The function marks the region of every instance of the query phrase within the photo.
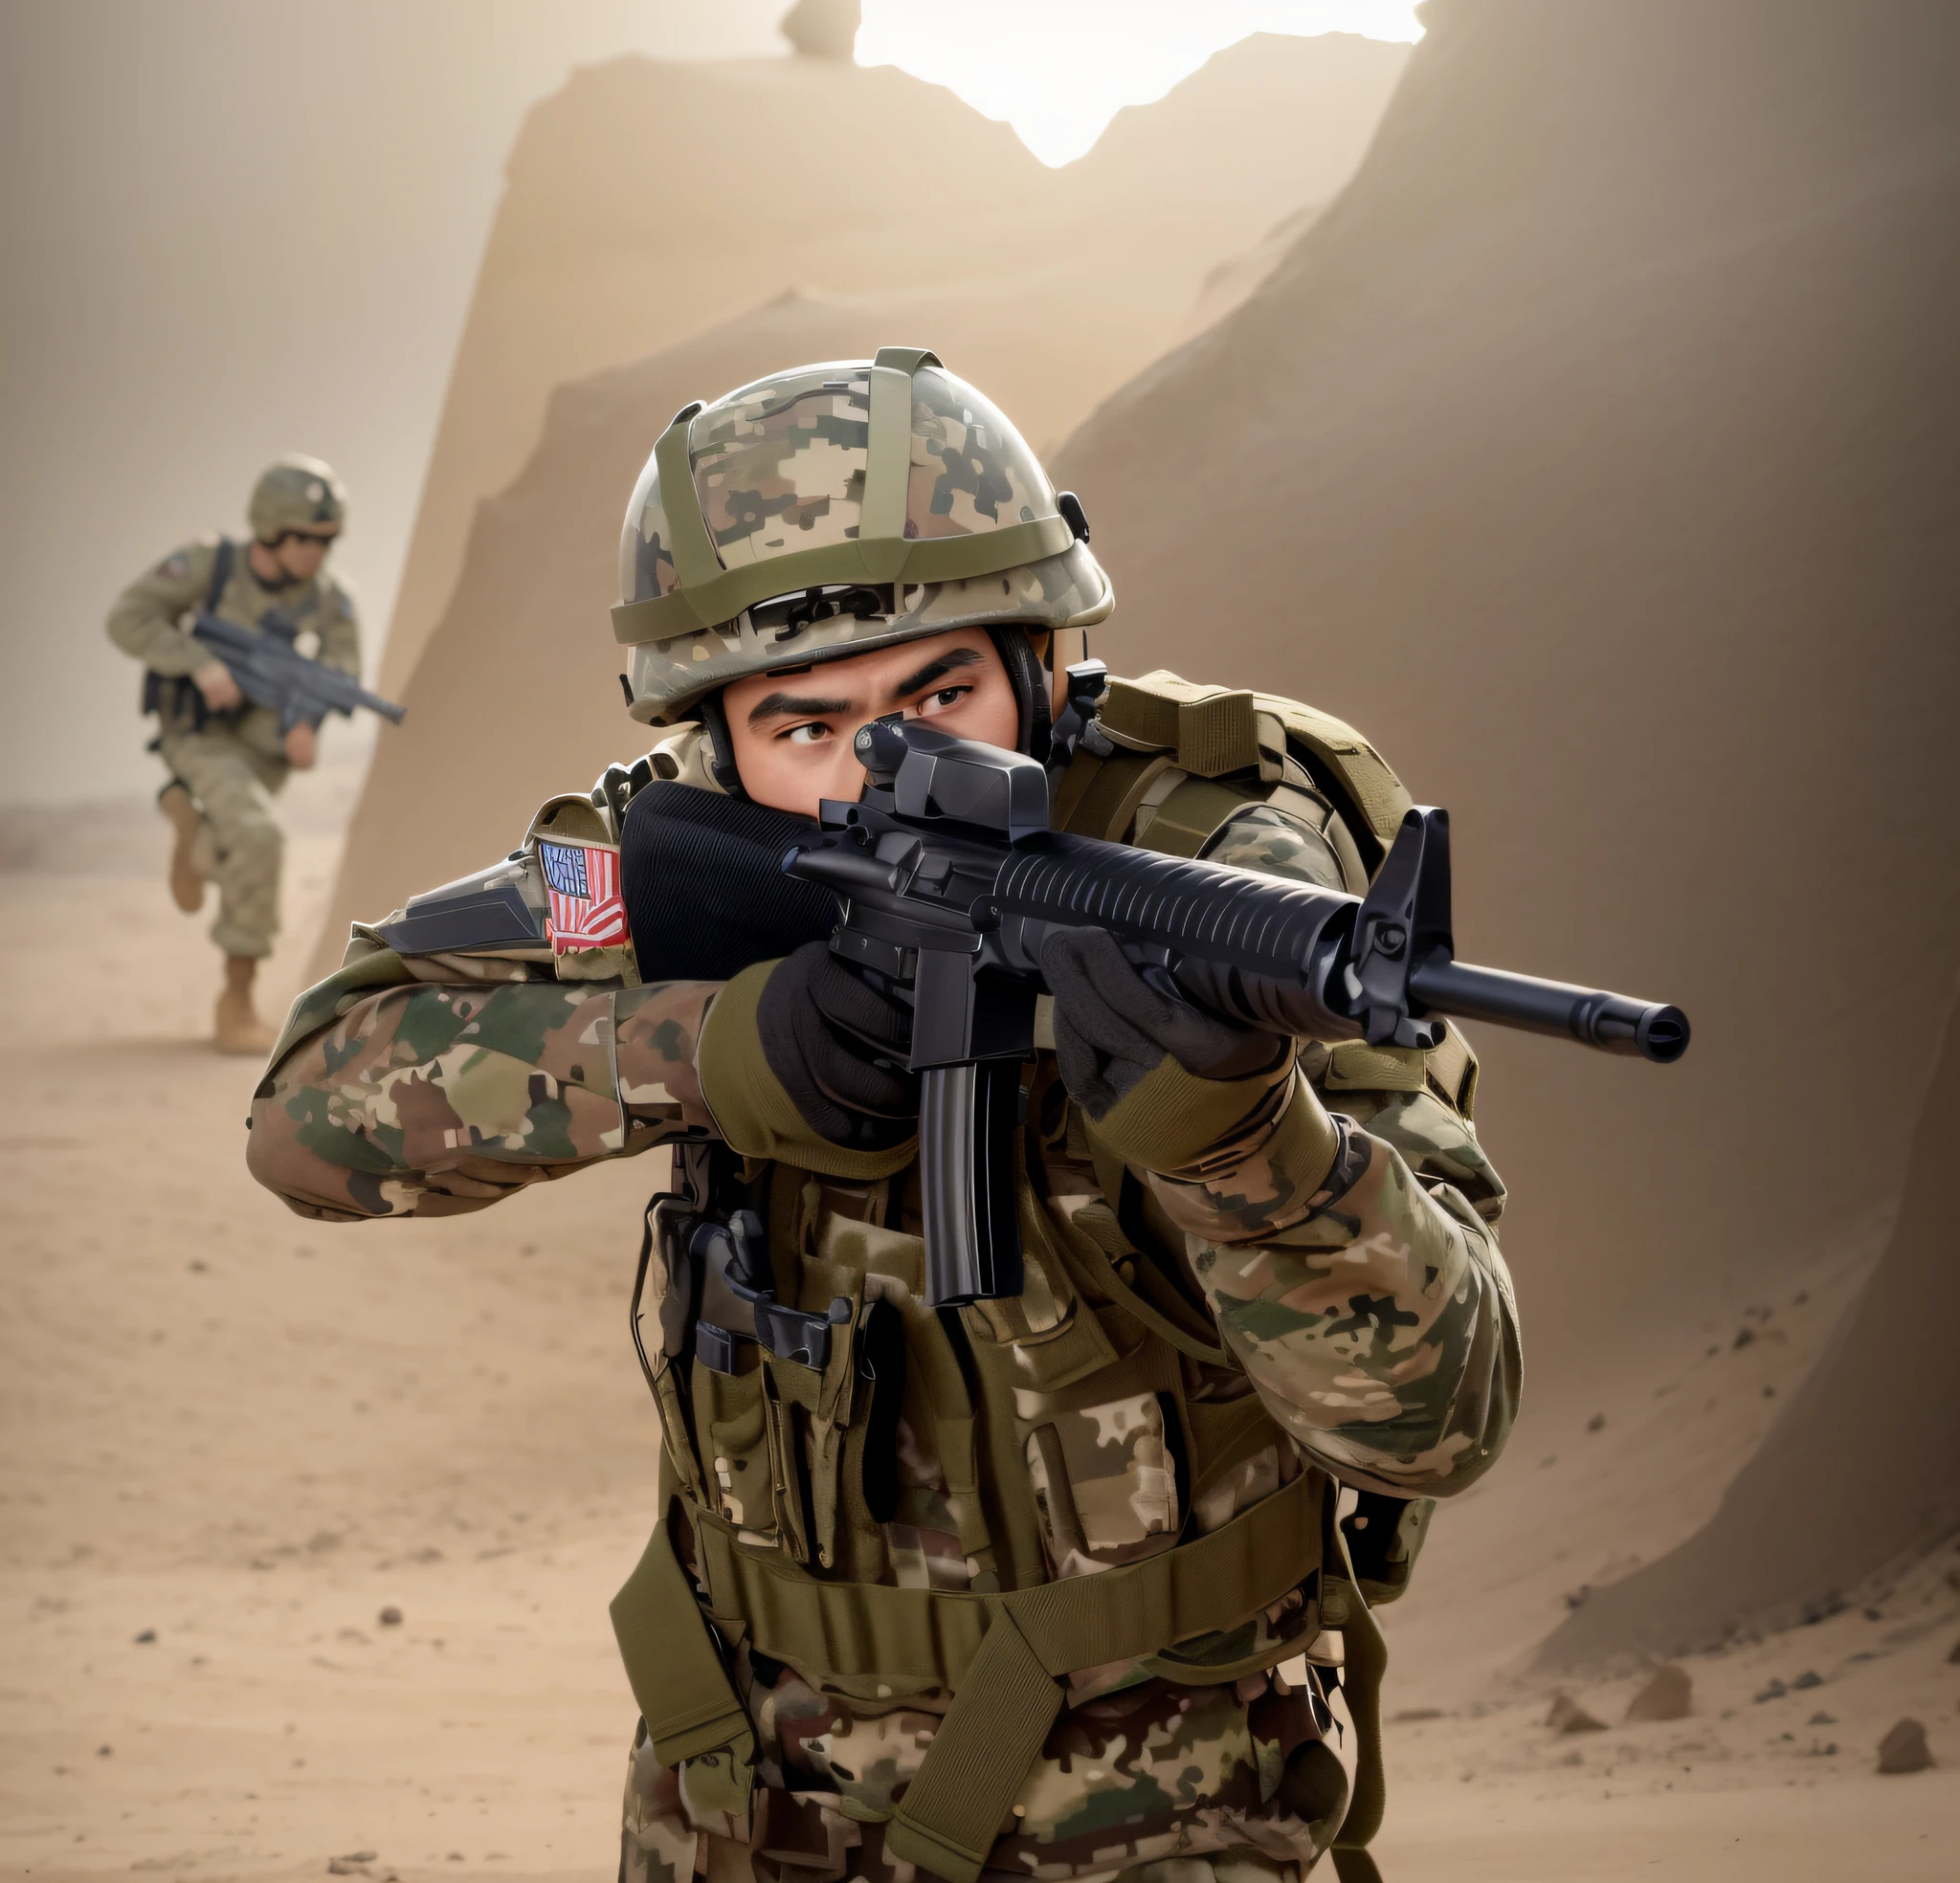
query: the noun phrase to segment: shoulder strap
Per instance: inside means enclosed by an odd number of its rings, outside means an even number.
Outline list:
[[[730,1682],[720,1647],[701,1614],[693,1587],[674,1555],[666,1520],[658,1520],[640,1562],[611,1606],[611,1615],[631,1689],[647,1723],[656,1758],[670,1769],[689,1761],[691,1787],[698,1802],[746,1818],[753,1781],[756,1745],[752,1725]]]
[[[235,565],[236,545],[229,537],[220,537],[215,548],[212,565],[203,604],[203,609],[206,613],[213,612],[230,580]]]
[[[1204,779],[1258,766],[1277,778],[1276,734],[1282,737],[1347,822],[1371,872],[1378,866],[1412,802],[1407,789],[1380,754],[1351,725],[1289,698],[1194,684],[1165,669],[1133,679],[1112,679],[1098,715],[1098,723],[1110,742],[1132,752],[1169,752],[1181,769]]]
[[[1256,696],[1258,707],[1281,720],[1290,743],[1302,749],[1302,761],[1340,809],[1365,853],[1370,837],[1383,854],[1392,843],[1414,799],[1391,766],[1361,734],[1342,720],[1301,702],[1275,696]],[[1367,857],[1371,875],[1381,856]]]

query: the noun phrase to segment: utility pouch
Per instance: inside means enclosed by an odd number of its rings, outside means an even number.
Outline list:
[[[634,1344],[661,1421],[666,1452],[690,1498],[698,1502],[709,1499],[702,1460],[692,1422],[684,1367],[674,1364],[687,1353],[699,1281],[686,1249],[699,1219],[687,1198],[663,1192],[649,1200],[630,1312]],[[650,1279],[657,1292],[650,1302],[646,1296]],[[649,1353],[649,1331],[658,1334]]]
[[[237,714],[213,715],[201,691],[191,679],[183,676],[165,676],[146,669],[144,674],[139,711],[142,716],[153,715],[176,728],[188,720],[189,731],[201,731],[213,717],[235,720]]]
[[[794,1363],[820,1374],[829,1366],[834,1336],[851,1323],[854,1310],[847,1296],[835,1297],[823,1315],[803,1312],[777,1302],[768,1264],[762,1222],[754,1211],[734,1210],[726,1225],[702,1221],[693,1232],[688,1254],[699,1266],[701,1292],[695,1334],[695,1358],[713,1370],[724,1374],[736,1372],[738,1342],[750,1341],[777,1361]]]

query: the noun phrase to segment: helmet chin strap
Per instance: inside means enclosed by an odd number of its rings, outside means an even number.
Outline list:
[[[1046,765],[1051,755],[1053,739],[1049,671],[1023,627],[1011,626],[989,631],[1017,700],[1018,720],[1015,749]],[[746,801],[724,709],[723,693],[720,689],[699,700],[697,710],[707,740],[707,767],[725,795]]]
[[[1052,721],[1049,673],[1024,627],[1010,626],[988,631],[1014,690],[1020,713],[1015,749],[1046,765],[1052,745]]]
[[[746,801],[746,795],[741,782],[724,709],[723,692],[718,689],[701,699],[697,708],[707,741],[707,768],[724,793],[733,798]]]

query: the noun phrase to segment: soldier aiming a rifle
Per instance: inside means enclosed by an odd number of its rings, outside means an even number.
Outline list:
[[[251,494],[248,543],[205,538],[173,552],[123,591],[109,613],[106,630],[115,644],[145,666],[142,710],[157,717],[156,749],[169,774],[157,800],[174,833],[167,879],[173,898],[187,914],[200,910],[210,882],[217,885],[219,903],[211,937],[225,956],[223,986],[216,1003],[214,1043],[221,1052],[262,1055],[273,1040],[254,1005],[254,980],[278,933],[283,836],[270,805],[292,770],[315,764],[321,712],[285,709],[249,698],[231,665],[196,630],[207,617],[243,635],[312,642],[318,664],[340,676],[359,676],[358,622],[350,595],[323,567],[345,521],[345,492],[331,469],[317,459],[292,454],[265,469]]]
[[[1432,1500],[1473,1485],[1497,1459],[1514,1418],[1522,1366],[1513,1295],[1495,1234],[1505,1195],[1472,1125],[1478,1062],[1459,1031],[1410,1008],[1393,975],[1448,919],[1427,889],[1392,922],[1371,909],[1419,824],[1394,773],[1350,727],[1292,699],[1059,663],[1057,647],[1113,609],[1083,515],[984,396],[919,349],[884,348],[875,360],[800,368],[682,410],[660,439],[627,510],[615,623],[632,717],[665,730],[652,753],[543,807],[509,856],[354,933],[344,969],[297,1002],[253,1105],[250,1167],[301,1214],[333,1221],[463,1212],[602,1160],[670,1146],[674,1177],[647,1212],[634,1329],[664,1430],[654,1540],[612,1611],[642,1724],[628,1764],[622,1879],[1101,1877],[1292,1883],[1328,1849],[1352,1883],[1381,1810],[1376,1605],[1407,1586]],[[1328,936],[1373,935],[1352,979],[1368,1026],[1325,1008],[1326,1038],[1243,996],[1258,977],[1172,979],[1135,923],[1179,899],[1103,891],[1179,870],[1184,907],[1257,896]],[[1357,1725],[1353,1788],[1329,1744],[1337,1688]],[[978,1040],[968,965],[986,960],[1001,1003]],[[1337,964],[1311,998],[1345,1001]]]

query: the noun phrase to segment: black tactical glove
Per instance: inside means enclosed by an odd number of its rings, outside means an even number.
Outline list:
[[[905,1070],[911,1031],[911,1009],[882,993],[833,955],[826,941],[811,941],[798,948],[771,970],[757,1006],[756,1022],[765,1061],[806,1122],[827,1141],[858,1150],[884,1150],[902,1142],[917,1130],[919,1089],[917,1076]]]
[[[1125,958],[1113,937],[1101,929],[1056,929],[1044,944],[1040,965],[1055,1001],[1055,1034],[1059,1070],[1067,1089],[1112,1149],[1142,1169],[1175,1170],[1194,1162],[1234,1130],[1288,1073],[1294,1042],[1219,1020],[1152,987]]]

